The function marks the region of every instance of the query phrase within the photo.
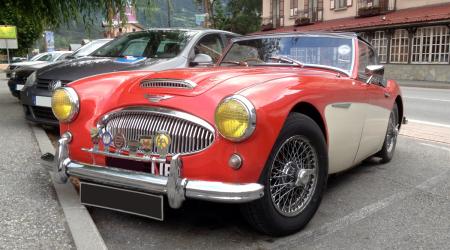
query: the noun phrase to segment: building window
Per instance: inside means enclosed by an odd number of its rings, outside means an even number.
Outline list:
[[[384,31],[376,31],[373,38],[371,43],[375,49],[378,55],[380,64],[381,63],[386,63],[387,61],[387,53],[388,41],[386,37],[386,35]]]
[[[390,54],[390,62],[393,63],[408,63],[409,47],[409,40],[408,31],[404,29],[396,29],[391,39]]]
[[[340,9],[344,9],[348,7],[352,6],[352,4],[353,0],[330,0],[330,9],[334,9],[338,10]]]
[[[298,0],[290,0],[290,14],[291,18],[292,16],[296,16],[298,11]]]
[[[436,26],[432,27],[428,27],[418,28],[412,40],[412,48],[411,63],[449,63],[449,52],[450,46],[449,42],[450,38],[449,33],[449,28],[445,26]]]

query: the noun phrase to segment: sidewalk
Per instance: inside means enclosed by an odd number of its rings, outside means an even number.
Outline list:
[[[57,200],[54,188],[47,170],[44,166],[38,165],[37,160],[41,157],[37,143],[30,127],[24,120],[21,107],[16,99],[10,95],[4,80],[0,80],[0,171],[0,248],[5,249],[75,249],[72,237],[66,227],[66,221],[61,208]],[[4,74],[0,72],[0,78],[4,78]]]

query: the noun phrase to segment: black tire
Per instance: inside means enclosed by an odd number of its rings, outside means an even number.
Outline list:
[[[399,130],[399,126],[398,109],[397,104],[393,104],[395,105],[391,111],[385,138],[382,149],[376,154],[376,156],[381,158],[381,159],[380,163],[384,164],[390,162],[392,159],[395,151]]]
[[[263,233],[273,236],[282,236],[296,232],[304,227],[313,217],[319,206],[326,186],[328,171],[328,159],[327,148],[324,135],[318,125],[310,117],[297,113],[292,113],[288,117],[275,143],[271,153],[260,178],[260,183],[264,185],[264,195],[261,199],[242,205],[241,210],[247,221],[257,230]],[[302,150],[301,157],[297,155],[292,159],[301,159],[301,164],[291,162],[274,165],[275,159],[279,160],[280,152],[290,146],[286,143],[297,143],[295,149],[288,152],[298,152],[302,145],[310,151]],[[302,206],[301,211],[297,204],[298,211],[283,211],[280,207],[280,203],[285,195],[290,195],[302,200]],[[305,177],[301,177],[300,171],[305,171],[306,169],[315,173]],[[314,167],[305,167],[304,161],[315,160]],[[272,184],[276,178],[283,178],[282,184]],[[273,192],[273,197],[271,190],[275,190],[277,185],[284,186]],[[280,176],[273,176],[276,170]],[[289,188],[289,192],[284,192],[285,188]],[[283,171],[274,168],[282,167]],[[292,156],[282,158],[286,160]],[[278,206],[275,201],[278,197]],[[291,186],[286,186],[287,181]],[[308,192],[303,197],[303,192]],[[298,144],[300,141],[306,144]],[[288,202],[292,204],[292,199]]]

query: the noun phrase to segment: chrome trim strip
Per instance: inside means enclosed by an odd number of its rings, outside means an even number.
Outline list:
[[[334,103],[336,104],[332,104],[332,107],[336,108],[349,109],[351,105],[351,103]]]

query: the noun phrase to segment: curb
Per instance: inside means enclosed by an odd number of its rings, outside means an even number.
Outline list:
[[[72,184],[69,182],[65,184],[59,184],[56,180],[53,171],[49,171],[59,202],[62,208],[71,234],[74,242],[77,249],[107,249],[106,245],[97,228],[85,206],[80,204],[79,197]],[[42,128],[35,126],[31,126],[32,129],[39,146],[39,148],[42,154],[49,153],[54,154],[55,150],[46,133]]]

